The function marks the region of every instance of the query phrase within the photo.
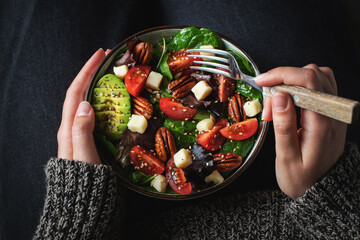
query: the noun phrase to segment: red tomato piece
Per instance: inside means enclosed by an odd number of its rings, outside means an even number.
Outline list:
[[[132,95],[136,97],[140,95],[145,86],[146,82],[146,81],[151,70],[150,66],[139,65],[131,68],[127,73],[125,77],[125,85],[128,92]]]
[[[227,123],[227,119],[222,119],[215,123],[215,124],[211,130],[209,131],[205,131],[198,134],[197,138],[196,138],[199,144],[201,145],[206,149],[210,151],[214,151],[221,148],[222,144],[225,142],[226,138],[220,134],[220,130],[226,127]]]
[[[225,137],[229,139],[236,140],[243,140],[248,138],[255,134],[258,128],[258,122],[256,118],[252,118],[238,123],[236,123],[228,127],[226,127],[220,130],[220,133]]]
[[[176,167],[175,163],[173,158],[170,158],[167,163],[166,168],[166,177],[169,182],[170,187],[176,192],[183,195],[190,194],[192,190],[192,187],[190,183],[186,181],[186,177],[185,177],[183,169]]]
[[[198,55],[200,54],[196,52],[192,53],[188,53],[187,54],[186,49],[182,49],[170,53],[167,62],[170,70],[173,75],[178,74],[176,73],[182,72],[182,75],[189,75],[197,70],[189,69],[190,66],[200,66],[200,64],[194,64],[193,62],[198,60],[202,60],[200,58],[188,57],[189,54],[194,55]]]
[[[174,98],[172,97],[165,97],[160,99],[160,108],[163,113],[169,117],[175,120],[181,120],[179,121],[189,120],[194,117],[197,111],[197,109],[196,108],[192,108],[185,106]]]
[[[147,175],[150,175],[161,174],[165,171],[165,166],[163,162],[153,153],[146,149],[138,145],[132,148],[130,152],[130,161],[134,168],[142,172]]]

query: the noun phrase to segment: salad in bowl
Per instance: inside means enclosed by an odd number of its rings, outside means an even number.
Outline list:
[[[173,26],[146,30],[132,36],[116,46],[107,57],[96,72],[87,93],[87,99],[93,106],[95,113],[95,141],[102,160],[113,167],[126,186],[140,193],[150,196],[167,199],[184,199],[202,196],[220,189],[238,177],[253,160],[261,147],[267,131],[267,123],[260,120],[263,98],[262,93],[245,83],[228,78],[222,75],[196,71],[189,67],[197,65],[194,61],[206,59],[205,53],[193,53],[199,57],[190,57],[189,49],[206,48],[227,50],[236,58],[241,69],[244,73],[255,76],[258,72],[256,65],[243,51],[228,39],[211,30],[203,28]]]

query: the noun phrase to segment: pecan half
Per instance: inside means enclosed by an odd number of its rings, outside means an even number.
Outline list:
[[[162,128],[159,128],[155,135],[155,144],[156,152],[159,158],[163,161],[165,161],[176,153],[176,148],[175,141],[173,135],[170,130],[165,127],[160,127]]]
[[[242,162],[242,157],[234,153],[229,152],[227,153],[218,153],[213,155],[214,159],[214,165],[219,172],[226,172],[234,169],[240,166]]]
[[[230,98],[228,105],[228,112],[231,119],[236,122],[240,122],[246,120],[247,118],[243,106],[245,102],[245,98],[237,93]]]
[[[151,103],[145,98],[140,96],[136,97],[133,97],[131,98],[132,102],[132,112],[137,115],[142,115],[148,120],[150,119],[153,113],[153,107]]]
[[[177,99],[182,98],[188,95],[193,87],[196,85],[196,79],[192,76],[186,75],[173,81],[168,85],[168,88],[171,92],[173,96],[173,97]]]
[[[133,54],[134,60],[135,60],[137,65],[148,65],[152,58],[153,54],[153,47],[151,44],[144,42],[140,42],[134,47]]]

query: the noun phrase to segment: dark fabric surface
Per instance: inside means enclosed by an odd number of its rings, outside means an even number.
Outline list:
[[[2,89],[0,95],[0,239],[30,239],[39,221],[40,212],[44,203],[45,189],[44,165],[51,156],[56,156],[57,148],[56,135],[61,118],[61,110],[66,90],[87,59],[99,48],[111,48],[128,36],[149,27],[164,25],[183,24],[209,28],[226,35],[241,45],[257,63],[261,72],[283,65],[302,66],[311,63],[328,66],[334,69],[340,96],[360,100],[359,60],[343,7],[339,1],[307,1],[303,2],[275,1],[164,1],[61,1],[51,0],[7,1],[1,0],[0,5],[0,81]],[[244,174],[228,187],[218,193],[211,196],[230,195],[240,192],[277,187],[274,169],[274,138],[271,128],[261,152],[255,161]],[[128,217],[131,222],[140,214],[137,205],[145,202],[155,209],[165,206],[170,208],[176,204],[185,206],[191,202],[174,203],[150,199],[128,191],[130,201],[128,211],[135,213]],[[360,127],[358,123],[348,127],[348,140],[360,143]]]

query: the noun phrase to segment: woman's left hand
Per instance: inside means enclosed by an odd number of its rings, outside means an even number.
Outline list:
[[[91,79],[97,68],[106,56],[106,54],[103,49],[98,49],[84,66],[71,84],[66,93],[66,97],[63,105],[62,120],[57,136],[58,146],[58,158],[61,158],[71,160],[75,160],[92,164],[101,164],[100,158],[96,149],[93,137],[93,133],[95,122],[94,112],[91,105],[86,101],[84,101],[86,91],[90,83]]]

